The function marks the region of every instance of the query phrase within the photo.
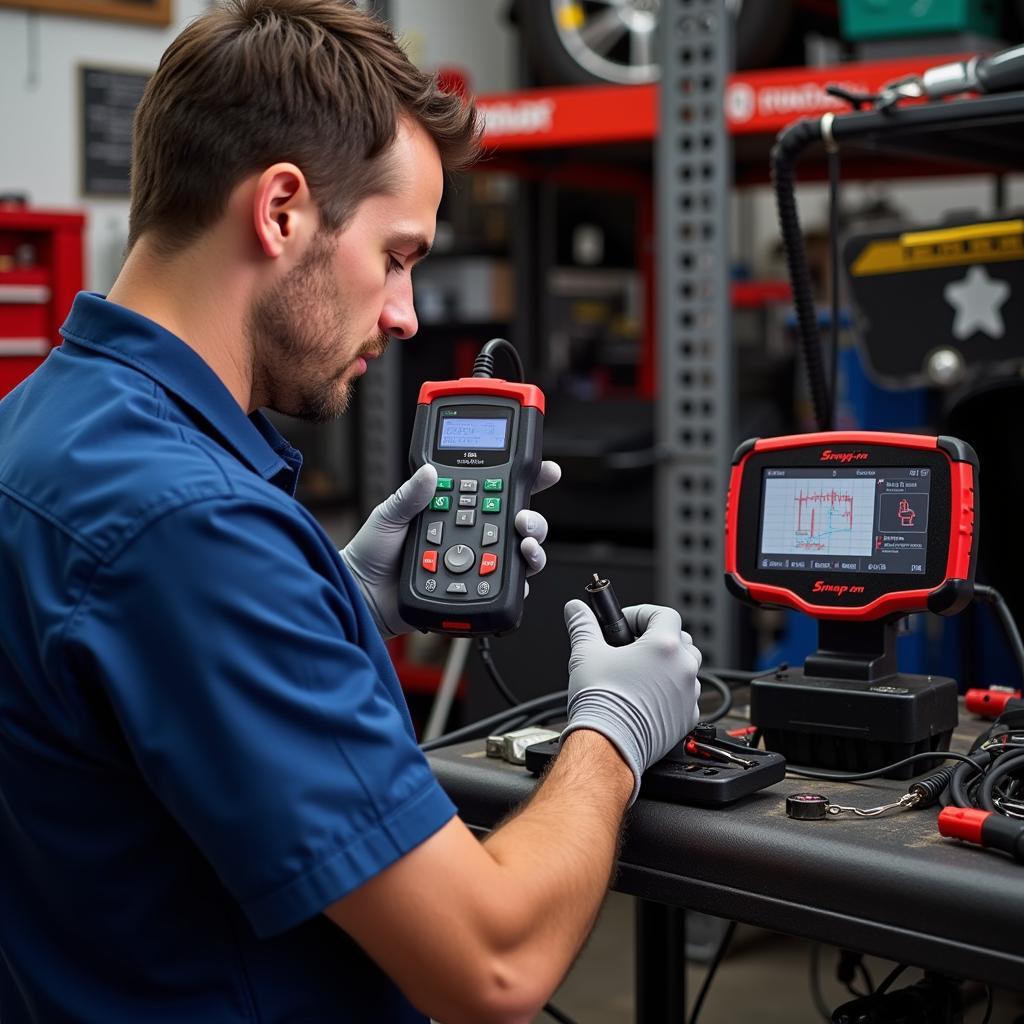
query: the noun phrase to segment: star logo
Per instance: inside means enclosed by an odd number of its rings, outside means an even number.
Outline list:
[[[947,285],[943,292],[944,298],[956,310],[952,331],[957,341],[964,341],[976,332],[980,331],[995,339],[1001,339],[1006,333],[1001,308],[1010,296],[1011,289],[1007,282],[991,279],[984,266],[972,266],[964,279]]]

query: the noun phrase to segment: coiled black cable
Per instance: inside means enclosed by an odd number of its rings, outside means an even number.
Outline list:
[[[978,790],[977,801],[981,808],[989,811],[1000,812],[1000,808],[995,804],[996,787],[1003,783],[1011,774],[1024,771],[1024,750],[1011,749],[997,757],[996,763],[986,772]]]
[[[992,753],[986,750],[978,750],[969,755],[972,764],[961,764],[956,767],[950,781],[949,790],[950,801],[954,806],[965,807],[975,806],[968,792],[968,781],[977,778],[992,761]]]

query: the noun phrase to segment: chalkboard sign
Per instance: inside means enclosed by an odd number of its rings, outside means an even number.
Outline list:
[[[80,86],[82,122],[81,191],[86,196],[128,196],[130,191],[130,174],[133,115],[149,79],[150,73],[96,67],[80,67]]]

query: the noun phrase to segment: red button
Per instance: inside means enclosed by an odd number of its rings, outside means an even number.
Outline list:
[[[491,573],[497,570],[498,556],[492,553],[486,553],[481,556],[479,573],[482,577]]]
[[[437,571],[438,554],[438,550],[428,550],[423,552],[422,557],[422,567],[428,572],[433,573]]]

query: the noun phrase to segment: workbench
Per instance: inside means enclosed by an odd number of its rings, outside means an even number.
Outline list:
[[[696,808],[640,798],[630,812],[613,888],[640,897],[637,974],[638,1023],[681,1020],[684,936],[678,908],[702,912],[891,959],[955,977],[980,981],[1002,988],[1024,991],[1024,866],[1004,856],[939,836],[936,824],[938,808],[891,812],[879,818],[836,817],[820,821],[793,821],[785,815],[785,796],[808,791],[821,793],[835,803],[867,807],[889,802],[905,792],[910,781],[881,779],[855,784],[790,778],[722,809]],[[440,749],[428,755],[432,769],[470,827],[479,834],[487,832],[533,791],[538,781],[523,768],[485,756],[483,739]],[[988,723],[961,713],[961,723],[952,747],[963,752]]]

